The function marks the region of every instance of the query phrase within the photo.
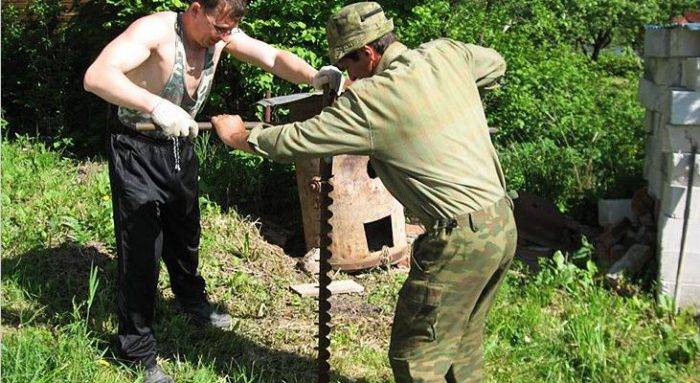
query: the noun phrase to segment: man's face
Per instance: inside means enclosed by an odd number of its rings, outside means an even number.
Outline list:
[[[357,55],[356,56],[352,54],[347,55],[337,62],[337,67],[342,70],[347,70],[349,77],[352,81],[359,79],[370,77],[374,74],[375,69],[381,57],[370,46],[366,46],[356,51]]]
[[[233,28],[237,27],[238,21],[232,18],[228,8],[223,3],[216,9],[207,10],[200,6],[196,15],[199,27],[199,34],[198,43],[204,47],[209,47],[214,45],[228,36]]]

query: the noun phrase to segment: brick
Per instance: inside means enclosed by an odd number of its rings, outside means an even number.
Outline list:
[[[685,215],[686,204],[688,192],[687,187],[673,186],[666,183],[662,184],[661,197],[660,211],[668,217],[682,219]],[[700,187],[692,187],[691,203],[689,213],[689,219],[700,221]]]
[[[667,124],[661,129],[661,133],[659,138],[661,141],[661,151],[664,153],[676,153],[683,152],[688,153],[692,151],[693,143],[700,151],[700,125],[675,125]]]
[[[652,57],[647,57],[644,61],[644,78],[652,82],[657,85],[678,86],[682,86],[683,63],[684,65],[685,58]]]
[[[692,154],[688,153],[664,153],[662,171],[664,177],[663,181],[673,186],[678,186],[685,187],[689,186],[690,178],[690,171]],[[696,187],[700,186],[700,154],[696,154],[693,172],[694,172],[692,186]]]
[[[700,92],[690,91],[671,89],[667,100],[664,100],[664,92],[661,97],[662,102],[668,103],[668,107],[670,115],[669,122],[675,125],[700,125]]]
[[[644,56],[649,57],[687,57],[700,56],[700,30],[692,30],[684,27],[670,28],[656,28],[652,27],[645,30],[644,43]]]
[[[685,59],[682,63],[682,68],[681,85],[685,87],[696,91],[700,90],[700,58],[696,57]]]

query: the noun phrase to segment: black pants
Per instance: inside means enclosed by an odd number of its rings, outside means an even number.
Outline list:
[[[112,191],[113,213],[118,259],[118,287],[117,298],[119,325],[118,333],[121,348],[126,357],[150,367],[156,362],[156,343],[152,327],[159,270],[159,258],[163,259],[167,267],[173,292],[182,304],[195,304],[205,299],[205,281],[197,272],[200,230],[197,180],[198,176],[198,163],[191,143],[188,139],[170,140],[158,140],[133,133],[111,133],[108,142],[110,183]]]

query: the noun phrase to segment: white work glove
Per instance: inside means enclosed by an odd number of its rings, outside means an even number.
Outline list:
[[[335,92],[338,96],[342,93],[345,80],[345,78],[342,71],[334,66],[323,66],[317,73],[312,80],[312,85],[315,89],[320,90],[324,89],[323,88],[327,83],[331,90]]]
[[[175,104],[165,99],[161,98],[154,108],[151,114],[152,119],[161,129],[167,136],[196,138],[198,134],[198,126],[190,114]]]

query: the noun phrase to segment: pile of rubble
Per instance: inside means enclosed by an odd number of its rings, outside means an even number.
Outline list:
[[[654,200],[648,196],[646,187],[637,191],[632,199],[612,200],[600,200],[598,208],[599,214],[599,223],[604,231],[594,239],[595,253],[594,258],[597,264],[601,269],[606,270],[605,277],[608,284],[614,289],[621,291],[624,287],[624,281],[634,278],[651,268],[655,268],[653,255],[656,238],[656,226],[654,218]]]

